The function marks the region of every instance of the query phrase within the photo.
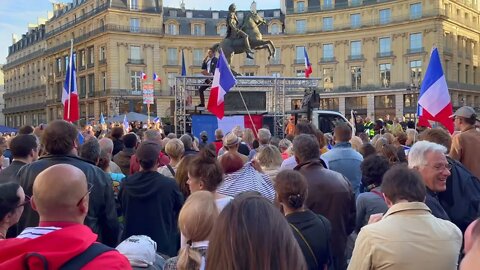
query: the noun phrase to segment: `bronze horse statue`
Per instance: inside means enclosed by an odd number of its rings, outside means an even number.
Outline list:
[[[263,37],[259,29],[259,25],[266,24],[266,20],[256,13],[252,11],[247,13],[242,23],[241,30],[245,32],[248,36],[251,48],[255,50],[268,49],[269,54],[267,59],[270,60],[275,54],[275,47],[272,41],[268,40],[263,40]],[[224,38],[221,42],[214,45],[212,47],[215,51],[220,48],[223,52],[229,65],[231,64],[231,61],[234,54],[240,54],[246,52],[245,43],[241,39],[235,38]],[[232,69],[232,73],[235,75],[241,75],[236,72]]]

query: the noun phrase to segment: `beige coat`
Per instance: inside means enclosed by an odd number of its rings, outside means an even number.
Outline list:
[[[475,176],[480,179],[480,132],[476,131],[474,127],[470,129],[466,130],[457,135],[453,136],[449,156],[458,161],[462,163]]]
[[[403,270],[457,270],[457,264],[462,242],[461,231],[451,222],[434,217],[427,206],[420,202],[407,202],[393,205],[379,222],[363,227],[358,236],[348,270],[374,269]]]

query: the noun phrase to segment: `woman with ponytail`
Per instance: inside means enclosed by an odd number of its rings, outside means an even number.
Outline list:
[[[330,262],[330,246],[331,226],[329,221],[325,217],[315,214],[304,206],[305,200],[307,196],[307,182],[303,175],[296,171],[290,170],[282,170],[277,176],[274,184],[278,202],[282,207],[287,220],[300,247],[310,270],[317,269],[327,269],[327,266]]]
[[[197,270],[205,268],[206,260],[206,256],[208,245],[208,239],[219,213],[212,193],[207,191],[199,191],[191,194],[180,211],[178,223],[181,232],[187,240],[187,244],[179,252],[178,256],[168,259],[164,267],[164,270]]]

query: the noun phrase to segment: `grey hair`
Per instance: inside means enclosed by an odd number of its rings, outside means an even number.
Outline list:
[[[104,137],[97,142],[99,142],[100,148],[101,150],[105,150],[107,153],[112,154],[113,150],[113,141],[109,138]]]
[[[191,136],[187,134],[185,134],[181,136],[180,139],[184,145],[185,149],[192,149],[193,147],[193,141]]]
[[[269,130],[265,128],[262,128],[258,130],[258,139],[260,144],[268,144],[270,142],[271,136],[270,130]]]
[[[289,148],[292,144],[292,142],[290,140],[286,139],[282,139],[281,141],[280,139],[279,145],[279,149],[284,151]]]
[[[89,161],[95,164],[97,163],[100,156],[100,151],[101,153],[100,146],[98,140],[94,137],[89,139],[81,145],[80,149],[79,154],[80,157]]]
[[[447,148],[445,146],[435,143],[427,141],[419,141],[414,144],[411,148],[408,155],[408,164],[409,168],[413,168],[423,166],[427,165],[426,164],[426,155],[431,152],[436,152],[444,154],[447,152]]]
[[[317,138],[312,135],[308,134],[300,134],[294,138],[293,143],[293,151],[295,156],[299,161],[300,163],[319,158],[320,156],[319,144]]]

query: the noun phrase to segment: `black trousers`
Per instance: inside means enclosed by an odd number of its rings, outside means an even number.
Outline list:
[[[199,92],[200,100],[200,104],[204,104],[205,106],[205,100],[204,91],[211,87],[211,83],[212,83],[210,79],[206,79],[205,81],[205,85],[200,86],[198,90]]]

